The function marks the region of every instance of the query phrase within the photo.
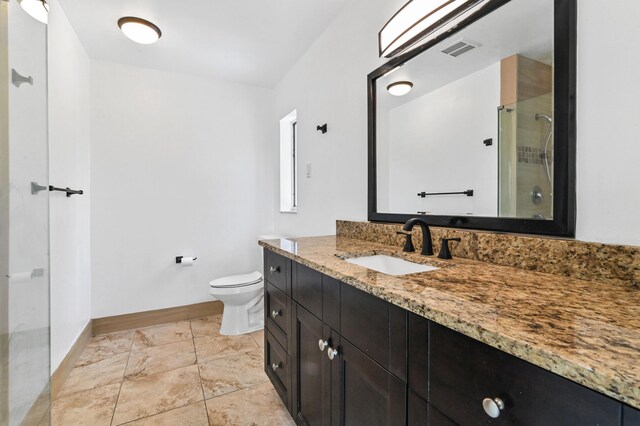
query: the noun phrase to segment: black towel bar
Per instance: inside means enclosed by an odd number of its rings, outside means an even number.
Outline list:
[[[474,194],[474,190],[465,190],[467,191],[454,192],[450,192],[430,193],[422,192],[417,194],[419,197],[424,198],[428,196],[450,195],[465,195],[469,197],[473,196]]]
[[[83,190],[73,190],[67,187],[68,188],[60,188],[50,185],[49,187],[49,191],[56,191],[65,192],[67,197],[71,197],[71,195],[83,195]]]

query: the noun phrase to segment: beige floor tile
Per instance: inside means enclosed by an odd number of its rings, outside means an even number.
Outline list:
[[[250,425],[273,426],[286,426],[295,424],[270,383],[261,385],[206,400],[207,409],[211,426],[224,425]]]
[[[251,336],[259,347],[264,348],[264,330],[260,330],[255,332],[250,333]]]
[[[126,426],[208,426],[208,420],[205,403],[203,402],[199,402],[187,406],[168,411],[163,413],[126,424]]]
[[[253,338],[248,335],[242,335],[240,336],[226,336],[204,337],[195,338],[194,341],[198,364],[209,360],[243,352],[253,351],[258,347]]]
[[[52,403],[51,424],[54,426],[85,426],[83,425],[95,426],[110,425],[114,409],[120,388],[120,383],[117,383],[60,397]]]
[[[222,315],[215,315],[193,320],[191,320],[191,326],[193,337],[216,336],[220,335],[219,331],[220,329],[222,319]]]
[[[192,338],[191,327],[189,321],[182,321],[148,327],[136,330],[134,336],[133,349],[141,349],[147,347],[156,346],[180,341],[190,339]]]
[[[222,358],[218,358],[199,365],[205,400],[211,398],[231,392],[267,382],[268,378],[264,372],[263,355],[259,348],[254,351],[236,354]]]
[[[138,350],[132,351],[129,360],[125,373],[125,379],[130,379],[156,373],[170,370],[191,365],[196,363],[196,357],[192,338],[191,339],[159,346],[155,346]]]
[[[123,331],[95,336],[89,341],[82,354],[75,366],[81,366],[100,361],[118,354],[129,352],[131,349],[133,338],[133,330]]]
[[[60,391],[60,395],[70,394],[71,393],[103,386],[113,383],[118,383],[122,381],[128,358],[130,353],[123,353],[97,362],[74,368],[69,375]]]
[[[193,365],[169,371],[146,376],[133,380],[124,380],[115,412],[113,424],[118,425],[150,416],[198,402],[203,400],[202,390],[197,366]]]

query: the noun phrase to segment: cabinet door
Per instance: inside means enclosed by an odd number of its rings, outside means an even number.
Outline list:
[[[353,426],[400,425],[406,425],[406,403],[407,385],[401,381],[344,339],[341,339],[341,343],[338,349],[338,355],[331,363],[339,362],[339,370],[332,364],[332,371],[331,394],[339,405],[332,410],[340,417],[333,424]]]
[[[297,424],[306,425],[330,425],[330,370],[329,359],[326,353],[327,348],[321,348],[319,343],[327,341],[327,346],[331,344],[331,336],[328,336],[322,321],[301,306],[294,303],[295,311],[293,330],[292,357],[294,361],[293,376],[293,414]]]

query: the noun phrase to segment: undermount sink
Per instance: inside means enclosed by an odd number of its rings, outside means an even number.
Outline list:
[[[373,270],[389,275],[398,276],[422,272],[434,271],[440,268],[428,265],[415,263],[391,256],[383,255],[374,255],[372,256],[368,256],[346,259],[347,262]]]

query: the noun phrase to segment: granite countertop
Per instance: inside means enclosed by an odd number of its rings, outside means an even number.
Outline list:
[[[259,241],[261,246],[392,303],[573,381],[640,409],[640,290],[632,286],[595,282],[464,259],[441,260],[434,256],[426,257],[416,253],[405,253],[398,247],[334,236]],[[373,254],[386,254],[439,267],[439,270],[402,276],[391,276],[345,262],[343,258]]]

